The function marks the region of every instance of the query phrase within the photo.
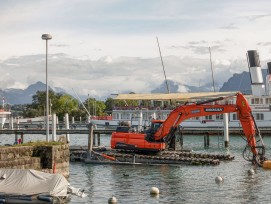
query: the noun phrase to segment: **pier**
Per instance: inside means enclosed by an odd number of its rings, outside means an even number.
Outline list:
[[[206,135],[207,131],[210,135],[219,135],[223,134],[223,127],[211,128],[212,127],[204,128],[192,128],[186,127],[182,129],[182,133],[188,135]],[[46,134],[46,130],[44,129],[43,129],[21,128],[23,129],[0,129],[0,135],[3,134],[22,134],[20,133],[27,134]],[[74,129],[57,129],[56,132],[57,135],[70,134],[88,134],[89,130],[86,128],[78,128]],[[116,130],[116,127],[111,126],[98,129],[94,129],[93,132],[95,134],[110,134]],[[232,135],[243,135],[243,130],[240,126],[235,128],[229,128],[229,134]],[[264,127],[266,128],[261,127],[260,130],[261,134],[266,136],[270,136],[271,134],[271,127]],[[50,128],[50,134],[52,134],[52,130]]]
[[[46,130],[44,129],[12,129],[14,130],[8,129],[0,129],[0,134],[40,134],[44,135],[46,134]],[[89,130],[87,129],[60,129],[56,130],[56,132],[57,135],[70,134],[88,134],[89,132]],[[116,129],[100,129],[98,130],[94,130],[94,134],[111,134]],[[52,130],[49,130],[50,134],[52,134]]]

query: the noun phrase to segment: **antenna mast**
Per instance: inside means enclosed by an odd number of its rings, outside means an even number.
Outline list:
[[[211,49],[209,46],[210,60],[211,68],[212,76],[213,88],[214,92],[216,92],[215,88],[214,79],[213,69],[212,62]]]
[[[159,37],[156,37],[159,50],[160,56],[161,61],[163,69],[165,80],[168,94],[169,93],[170,93],[168,84],[167,80],[164,66],[162,57],[159,43],[158,38]]]

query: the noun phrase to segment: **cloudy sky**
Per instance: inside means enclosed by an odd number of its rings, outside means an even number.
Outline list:
[[[259,50],[262,68],[266,68],[266,63],[271,57],[271,21],[271,0],[229,0],[225,1],[215,0],[84,0],[0,0],[0,89],[13,88],[25,88],[29,85],[39,81],[45,82],[45,42],[41,38],[42,33],[49,33],[54,37],[49,42],[49,52],[48,71],[49,85],[64,88],[69,92],[73,89],[79,94],[92,96],[100,98],[114,93],[121,93],[127,91],[133,91],[137,93],[147,93],[161,84],[164,79],[156,37],[158,37],[164,62],[167,78],[182,84],[198,86],[211,82],[211,74],[209,54],[209,47],[211,47],[215,81],[221,85],[235,73],[247,71],[246,54],[247,50]]]

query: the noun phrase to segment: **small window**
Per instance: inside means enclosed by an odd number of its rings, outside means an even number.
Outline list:
[[[216,120],[223,120],[223,114],[217,114],[216,116]]]
[[[264,120],[264,114],[262,113],[257,113],[256,116],[256,120]]]
[[[234,113],[232,114],[233,116],[233,120],[239,120],[238,114]]]
[[[207,115],[209,116],[205,116],[205,120],[212,120],[212,115]]]

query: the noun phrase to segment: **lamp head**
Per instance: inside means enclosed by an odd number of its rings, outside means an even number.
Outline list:
[[[48,40],[52,39],[52,36],[49,34],[42,34],[42,39],[44,40]]]

